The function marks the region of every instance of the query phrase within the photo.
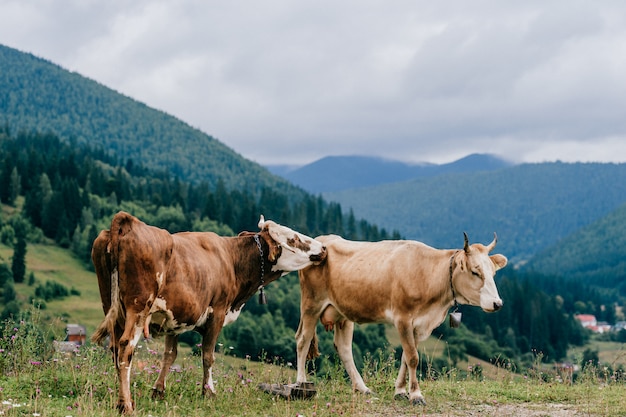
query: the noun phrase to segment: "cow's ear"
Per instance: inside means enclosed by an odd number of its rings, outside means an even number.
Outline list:
[[[491,255],[490,258],[494,264],[497,270],[504,268],[507,264],[508,260],[507,259],[504,255],[498,254],[494,254],[496,255]]]
[[[262,230],[268,233],[261,233],[261,235],[267,244],[269,248],[268,256],[268,260],[273,263],[277,261],[280,256],[282,252],[282,248],[278,242],[273,238],[269,230]]]
[[[281,246],[277,244],[272,240],[270,244],[269,245],[270,250],[269,252],[268,259],[272,262],[276,262],[277,260],[280,256],[282,252],[282,248]]]

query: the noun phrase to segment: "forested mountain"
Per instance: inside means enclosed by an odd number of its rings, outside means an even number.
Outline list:
[[[345,209],[352,208],[357,216],[366,218],[382,226],[399,230],[408,238],[420,240],[438,247],[459,247],[462,243],[462,232],[467,231],[471,241],[489,242],[496,231],[498,236],[498,250],[505,254],[516,264],[530,259],[536,254],[581,228],[607,215],[626,202],[626,164],[574,163],[557,163],[523,164],[495,171],[445,175],[355,190],[323,194],[328,200],[339,202]]]
[[[50,242],[69,249],[89,267],[90,245],[100,229],[107,228],[114,213],[121,209],[131,212],[150,224],[165,228],[173,232],[181,230],[210,230],[232,235],[233,230],[255,230],[259,212],[308,234],[337,233],[352,239],[378,240],[398,237],[352,216],[343,214],[340,206],[309,195],[300,203],[290,203],[286,196],[270,189],[263,189],[259,197],[236,190],[228,191],[220,182],[214,191],[206,183],[192,184],[135,164],[116,165],[116,159],[85,146],[71,146],[52,134],[22,133],[12,137],[6,128],[0,130],[0,200],[6,206],[14,207],[13,214],[0,216],[0,244],[14,248],[14,260],[30,243]],[[582,343],[586,336],[573,317],[574,311],[565,309],[572,305],[553,301],[556,296],[539,291],[529,280],[518,279],[510,270],[499,273],[499,285],[508,310],[504,316],[482,314],[476,307],[464,307],[463,311],[468,315],[467,328],[479,333],[461,332],[447,335],[455,346],[437,366],[449,366],[469,354],[488,360],[496,357],[505,358],[521,369],[533,363],[532,349],[544,352],[552,359],[563,358],[569,345]],[[278,280],[267,289],[270,305],[260,306],[254,296],[247,304],[238,321],[224,329],[220,340],[239,356],[249,355],[253,359],[266,357],[295,363],[295,331],[298,325],[299,291],[297,277],[293,274]],[[60,282],[39,282],[38,277],[28,273],[28,265],[8,266],[0,262],[0,282],[1,316],[17,315],[25,305],[35,303],[45,309],[45,302],[54,297],[69,297],[64,303],[71,311],[73,293]],[[357,326],[354,337],[357,364],[363,360],[363,354],[384,347],[387,342],[384,325]],[[35,298],[25,300],[14,290],[17,285],[36,285]],[[320,329],[320,346],[324,352],[332,353],[332,335]],[[583,304],[602,306],[605,299],[589,299],[589,293],[584,291],[576,297],[583,297]],[[193,347],[199,342],[200,335],[192,332],[179,337]],[[558,317],[558,325],[544,325],[550,316]],[[330,359],[321,357],[316,364],[321,370]],[[91,304],[93,309],[100,310],[100,302],[94,298]],[[445,324],[438,332],[446,334]]]
[[[488,172],[441,175],[360,191],[341,204],[312,195],[239,156],[218,141],[165,114],[43,60],[0,45],[0,200],[11,214],[0,217],[0,244],[14,249],[13,259],[19,259],[30,243],[45,242],[69,249],[90,268],[89,251],[98,231],[109,227],[111,216],[120,209],[129,211],[148,223],[171,230],[210,230],[225,234],[256,229],[259,213],[309,235],[336,233],[349,239],[375,240],[405,237],[416,238],[434,246],[462,248],[464,231],[469,232],[471,241],[489,242],[497,230],[500,240],[496,250],[514,260],[525,258],[613,210],[625,200],[624,165],[572,164],[525,165]],[[529,350],[546,351],[555,359],[562,358],[568,345],[581,343],[585,336],[573,318],[574,305],[611,312],[611,299],[580,286],[558,302],[559,289],[541,290],[530,279],[508,268],[498,274],[507,311],[504,316],[479,314],[475,307],[465,310],[470,317],[467,327],[480,333],[467,336],[457,335],[456,345],[482,358],[505,357],[522,364],[531,362]],[[299,290],[294,275],[278,280],[268,298],[277,300],[265,308],[251,299],[239,320],[222,333],[237,354],[258,357],[262,353],[294,362]],[[71,291],[62,291],[58,282],[48,287],[29,274],[28,265],[0,265],[0,296],[3,316],[17,313],[21,307],[14,285],[41,285],[40,299],[56,294],[71,298]],[[355,341],[360,349],[372,351],[386,342],[383,326],[357,326]],[[320,343],[325,352],[332,352],[332,335],[323,332]],[[556,317],[557,327],[546,325],[549,317]],[[459,348],[453,355],[458,359],[466,352]],[[93,300],[94,308],[100,309],[99,300]],[[193,346],[193,332],[187,340]]]
[[[13,131],[30,130],[41,133],[53,132],[63,140],[91,146],[124,161],[131,160],[156,171],[165,171],[184,180],[190,180],[197,183],[204,182],[214,188],[220,179],[228,190],[238,188],[247,192],[257,192],[265,186],[285,192],[292,198],[302,197],[302,191],[281,178],[275,176],[259,165],[244,158],[214,138],[163,112],[151,108],[76,73],[68,71],[50,62],[5,46],[0,45],[0,123],[7,123]]]
[[[444,164],[431,164],[427,163],[415,164],[369,156],[328,156],[314,162],[301,167],[279,166],[268,166],[269,170],[287,179],[293,183],[312,193],[321,193],[367,187],[404,181],[411,179],[454,173],[464,173],[497,170],[514,164],[493,155],[483,154],[472,154],[453,162]]]
[[[526,271],[551,275],[559,275],[568,280],[596,287],[618,290],[622,296],[626,296],[626,205],[625,203],[611,213],[571,234],[556,244],[539,253],[523,268]]]

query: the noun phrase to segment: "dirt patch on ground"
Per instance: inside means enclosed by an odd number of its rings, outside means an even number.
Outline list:
[[[494,404],[464,405],[457,408],[453,406],[444,412],[430,411],[426,408],[416,407],[415,412],[406,413],[408,410],[393,406],[382,407],[376,410],[370,412],[357,414],[363,417],[459,417],[485,417],[489,416],[506,417],[598,417],[599,415],[591,411],[583,412],[571,405],[558,403],[527,403],[523,404]]]
[[[594,417],[593,413],[581,412],[572,406],[565,404],[507,404],[505,405],[477,405],[474,410],[468,409],[453,411],[443,414],[416,414],[418,415],[438,417],[449,416],[476,416],[521,417]]]

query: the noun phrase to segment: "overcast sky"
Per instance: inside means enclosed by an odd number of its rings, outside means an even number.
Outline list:
[[[119,92],[175,116],[213,136],[247,158],[263,164],[304,164],[328,155],[373,155],[413,162],[448,162],[471,153],[492,153],[519,162],[548,161],[626,161],[626,4],[623,0],[589,1],[460,1],[384,0],[331,1],[269,0],[264,1],[46,0],[0,0],[0,43],[39,56],[95,80]]]

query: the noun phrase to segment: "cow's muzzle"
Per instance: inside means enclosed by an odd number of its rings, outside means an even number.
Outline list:
[[[309,256],[310,261],[314,262],[318,264],[322,262],[326,259],[327,253],[326,247],[323,246],[321,252],[318,254],[313,254]]]
[[[491,311],[495,312],[501,309],[503,305],[503,304],[502,300],[497,300],[499,301],[494,301],[493,306],[493,310]]]

